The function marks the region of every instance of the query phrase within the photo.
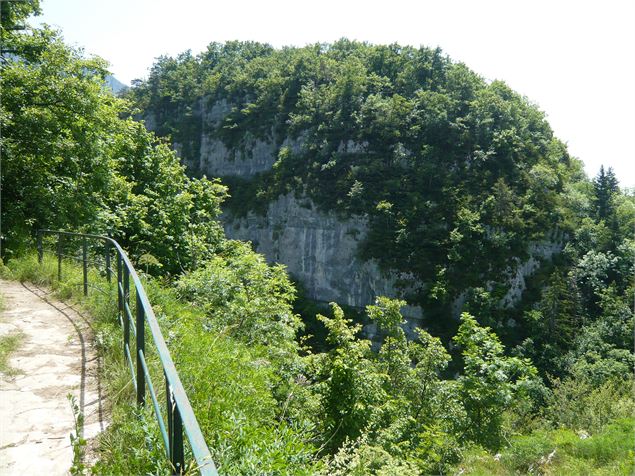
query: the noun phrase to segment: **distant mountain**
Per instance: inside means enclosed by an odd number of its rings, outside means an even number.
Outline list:
[[[114,94],[118,94],[120,92],[129,88],[129,86],[121,82],[113,76],[112,75],[108,75],[105,79],[107,86],[112,90]]]

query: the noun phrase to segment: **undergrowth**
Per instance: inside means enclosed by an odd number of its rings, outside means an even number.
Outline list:
[[[13,332],[0,336],[0,373],[6,375],[13,375],[17,373],[17,370],[13,368],[8,364],[11,353],[15,351],[18,348],[24,337],[22,333],[18,331],[19,332]],[[6,306],[4,295],[0,291],[0,313],[4,310]],[[3,269],[6,269],[0,259],[0,277]]]
[[[463,475],[481,476],[502,475],[583,475],[605,476],[633,474],[635,453],[633,449],[635,440],[635,418],[619,420],[607,426],[602,432],[592,435],[567,429],[541,430],[525,435],[512,438],[510,445],[494,456],[478,447],[467,451],[457,472]]]
[[[176,289],[159,280],[142,277],[162,332],[220,474],[237,475],[328,474],[341,466],[340,474],[418,474],[412,462],[389,456],[382,448],[351,442],[350,456],[339,452],[331,462],[323,458],[313,440],[316,430],[296,415],[312,411],[310,401],[299,400],[289,406],[288,412],[296,411],[294,418],[285,418],[287,405],[280,414],[280,397],[297,392],[296,399],[302,396],[301,388],[286,388],[279,374],[286,354],[253,341],[248,344],[230,335],[232,328],[219,330],[210,325],[203,307],[182,298]],[[496,452],[469,445],[460,449],[460,462],[443,474],[492,475],[538,474],[543,475],[624,475],[633,473],[633,443],[635,439],[632,399],[623,382],[616,381],[591,392],[581,380],[555,384],[541,415],[514,408],[513,416],[506,418],[505,442]],[[57,296],[80,307],[91,315],[96,345],[103,359],[102,377],[110,423],[94,445],[98,460],[90,470],[93,474],[125,475],[150,474],[171,474],[149,396],[145,408],[136,406],[134,387],[123,354],[122,332],[118,321],[115,289],[98,271],[90,270],[89,281],[106,292],[99,292],[91,288],[87,298],[82,295],[82,272],[79,266],[65,261],[62,283],[57,281],[57,262],[52,256],[45,256],[43,266],[38,265],[36,255],[13,260],[2,273],[6,277],[51,287]],[[165,414],[165,394],[159,362],[148,337],[146,356],[161,410]],[[186,444],[186,468],[189,473],[197,473],[191,453]],[[570,402],[566,413],[562,413],[561,397]]]

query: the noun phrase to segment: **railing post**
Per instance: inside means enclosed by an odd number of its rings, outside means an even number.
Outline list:
[[[106,241],[105,242],[105,259],[106,275],[108,283],[111,283],[111,274],[112,276],[111,267],[111,259],[110,246],[110,242]]]
[[[137,369],[136,373],[137,383],[137,401],[138,405],[145,405],[145,375],[141,358],[141,352],[145,353],[145,341],[144,337],[145,331],[145,314],[141,299],[141,293],[135,287],[136,293],[136,355]]]
[[[88,280],[87,257],[87,242],[85,236],[82,240],[82,258],[83,280],[83,288],[84,296],[87,296],[88,292]]]
[[[182,475],[184,467],[184,458],[183,435],[182,422],[179,410],[173,397],[169,382],[166,375],[165,379],[167,403],[168,436],[169,442],[169,456],[173,467],[174,475]]]
[[[123,267],[123,286],[122,309],[122,316],[124,331],[124,358],[126,358],[126,346],[130,347],[129,346],[130,338],[130,319],[126,310],[126,304],[129,308],[129,272],[128,268],[125,264]]]
[[[42,264],[43,260],[43,249],[42,238],[42,234],[40,230],[38,230],[37,233],[37,242],[38,262],[40,264]]]
[[[62,276],[62,242],[63,236],[62,234],[58,234],[57,248],[58,266],[58,281],[61,282]]]
[[[119,254],[118,250],[116,250],[117,272],[117,287],[118,305],[119,317],[123,323],[123,309],[122,302],[123,304],[122,287],[123,289],[122,280],[122,273],[121,258]]]

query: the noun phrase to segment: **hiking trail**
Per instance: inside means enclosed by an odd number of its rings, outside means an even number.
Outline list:
[[[100,362],[93,340],[93,331],[88,317],[67,304],[54,299],[49,291],[28,283],[0,280],[0,293],[4,295],[5,308],[0,314],[0,336],[22,334],[17,349],[10,354],[9,363],[11,371],[0,375],[0,476],[34,474],[67,475],[74,459],[69,434],[76,434],[74,415],[67,395],[72,394],[84,416],[83,435],[88,441],[105,428],[102,394],[99,378]]]

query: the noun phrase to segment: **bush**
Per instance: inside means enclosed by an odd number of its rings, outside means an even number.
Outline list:
[[[551,430],[540,430],[527,435],[512,438],[508,447],[502,450],[499,454],[493,455],[478,447],[472,448],[465,452],[462,462],[456,469],[457,473],[468,475],[498,475],[521,474],[567,475],[577,474],[605,476],[614,475],[630,475],[635,468],[632,444],[635,434],[635,421],[631,418],[617,421],[605,427],[602,432],[591,436],[583,432],[576,432],[567,429]]]
[[[542,412],[543,418],[554,427],[562,427],[594,433],[600,431],[608,424],[619,418],[626,418],[632,415],[635,410],[635,403],[632,392],[633,382],[618,380],[611,380],[597,387],[587,380],[573,376],[560,380],[555,378],[553,388],[547,398],[546,405]]]
[[[262,255],[254,253],[247,244],[233,242],[225,253],[212,257],[199,268],[182,276],[177,283],[179,297],[190,302],[204,313],[205,318],[202,324],[205,328],[230,335],[250,345],[262,345],[277,349],[296,350],[295,341],[296,334],[302,325],[299,317],[293,313],[292,304],[295,297],[295,291],[287,275],[284,267],[280,265],[269,266]]]

